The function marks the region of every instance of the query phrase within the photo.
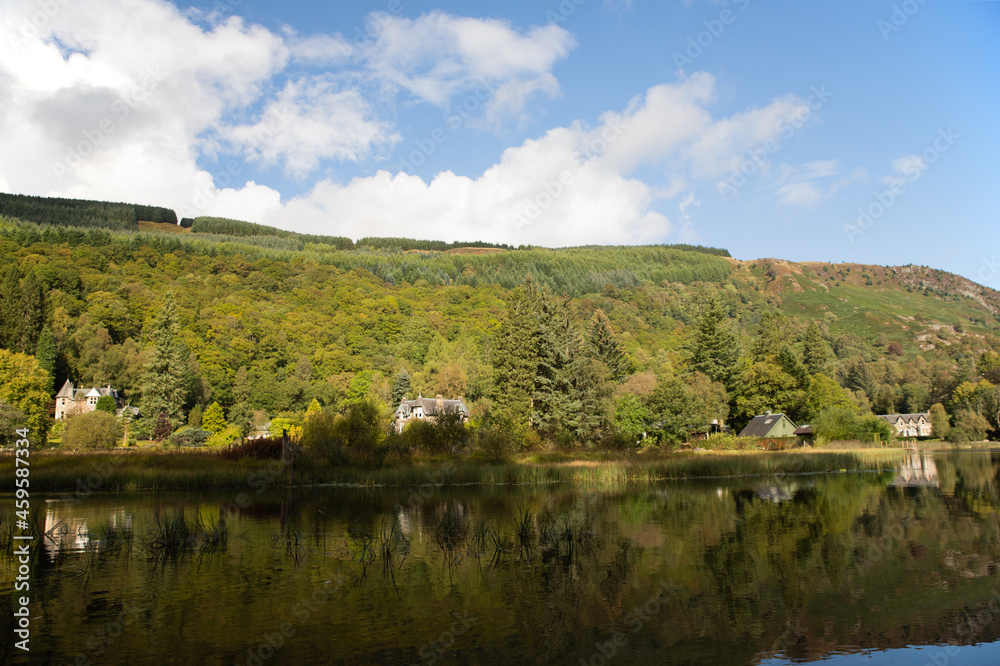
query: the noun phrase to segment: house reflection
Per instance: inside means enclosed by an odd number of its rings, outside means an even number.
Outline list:
[[[55,560],[60,553],[85,551],[93,546],[99,541],[100,537],[96,530],[101,526],[96,523],[90,524],[86,513],[75,503],[52,502],[47,504],[45,513],[44,532],[50,559]],[[131,530],[133,517],[122,510],[111,513],[102,521],[98,521],[107,529]]]
[[[897,469],[897,476],[890,485],[898,487],[939,487],[937,467],[932,454],[908,453],[905,459]]]

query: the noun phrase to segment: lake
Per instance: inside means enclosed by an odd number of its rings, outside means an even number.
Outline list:
[[[302,664],[610,664],[786,664],[825,660],[831,664],[1000,664],[1000,452],[949,452],[913,455],[897,469],[874,472],[665,482],[616,491],[576,486],[423,486],[419,488],[278,488],[200,493],[94,494],[81,501],[57,495],[35,497],[47,537],[38,544],[32,570],[31,663]],[[1,563],[4,637],[13,635],[12,591],[15,568],[8,551]],[[0,648],[4,661],[22,662],[6,639]]]

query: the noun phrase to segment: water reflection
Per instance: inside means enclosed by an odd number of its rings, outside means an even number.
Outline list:
[[[236,506],[230,493],[168,493],[94,497],[82,502],[50,502],[44,509],[46,533],[33,573],[39,616],[32,656],[41,662],[162,663],[606,663],[614,658],[641,663],[783,663],[893,654],[896,663],[928,663],[928,650],[970,645],[960,658],[995,649],[1000,633],[1000,530],[996,453],[950,453],[909,457],[899,469],[880,474],[855,474],[662,484],[619,493],[582,488],[438,487],[425,496],[402,489],[296,489],[254,496],[250,506]],[[182,540],[171,557],[157,557],[147,545],[181,517],[191,544]],[[206,534],[225,525],[222,546],[205,550]],[[13,562],[2,560],[4,592],[12,586]],[[9,632],[13,619],[10,604],[0,606],[0,621]]]

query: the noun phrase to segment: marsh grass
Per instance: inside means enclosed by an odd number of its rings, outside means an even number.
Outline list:
[[[180,508],[175,512],[162,512],[158,509],[154,509],[153,520],[141,542],[143,549],[153,559],[174,558],[183,553],[190,552],[209,553],[223,551],[228,547],[228,527],[224,517],[206,522],[199,513],[191,521],[185,517],[184,509]]]
[[[441,457],[415,460],[374,470],[354,468],[301,465],[295,473],[299,485],[330,484],[361,486],[402,486],[472,484],[492,485],[574,483],[595,485],[603,489],[623,489],[637,485],[680,479],[879,470],[889,468],[904,457],[904,449],[886,448],[836,451],[802,450],[776,452],[712,452],[646,456],[607,453],[533,454],[514,461],[497,463],[482,459]],[[95,491],[245,488],[255,479],[267,478],[273,487],[286,486],[287,478],[277,462],[248,459],[230,461],[205,451],[78,454],[45,453],[33,459],[32,488],[37,491],[68,491],[83,499]],[[13,458],[0,458],[0,492],[11,492],[12,475]]]

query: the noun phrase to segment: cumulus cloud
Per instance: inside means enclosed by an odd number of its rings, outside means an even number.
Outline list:
[[[658,242],[671,235],[694,239],[694,187],[737,165],[751,146],[780,138],[780,119],[802,108],[802,99],[789,95],[726,117],[714,117],[715,80],[701,72],[677,82],[653,86],[618,109],[548,131],[506,149],[482,174],[460,175],[447,170],[427,178],[384,170],[343,182],[327,175],[303,194],[285,201],[274,187],[250,179],[245,162],[227,158],[234,153],[254,163],[277,166],[291,177],[304,178],[334,163],[376,164],[401,138],[391,119],[393,104],[430,104],[446,110],[472,90],[488,91],[478,122],[497,125],[521,118],[533,102],[560,94],[553,69],[576,45],[572,35],[556,24],[520,30],[502,21],[458,17],[436,12],[413,19],[377,13],[378,34],[349,44],[341,34],[300,36],[288,28],[276,33],[238,18],[182,12],[165,0],[78,0],[54,3],[58,10],[43,21],[29,22],[38,5],[28,0],[5,0],[5,21],[0,27],[0,125],[0,190],[141,202],[172,207],[182,216],[211,214],[262,222],[297,230],[350,236],[385,235],[557,245]],[[819,173],[808,168],[782,182],[779,197],[790,204],[815,200]],[[675,206],[679,215],[673,222],[664,212]]]
[[[342,88],[329,76],[314,76],[288,82],[275,99],[268,103],[256,123],[222,128],[220,134],[244,151],[249,158],[269,164],[283,163],[288,174],[300,178],[315,170],[323,160],[359,161],[379,147],[390,145],[400,139],[388,123],[377,119],[367,101],[355,90]]]
[[[656,86],[629,102],[623,110],[606,112],[593,128],[580,123],[557,128],[504,151],[498,162],[475,179],[445,171],[427,182],[417,176],[384,171],[343,184],[328,180],[263,217],[266,223],[288,228],[307,228],[310,232],[352,236],[381,235],[489,241],[553,246],[660,242],[679,229],[659,208],[663,200],[675,197],[684,187],[680,175],[661,188],[633,176],[642,166],[669,165],[672,175],[700,172],[707,159],[729,164],[749,141],[770,139],[781,131],[778,125],[759,122],[759,117],[776,118],[798,102],[792,98],[780,98],[764,108],[716,120],[706,106],[713,97],[715,82],[709,74],[699,74],[681,82]],[[680,204],[679,235],[686,240],[696,239],[690,210],[699,203],[691,192]],[[726,141],[704,141],[704,135],[731,137]],[[771,136],[760,128],[770,126]]]
[[[383,13],[377,38],[361,47],[361,55],[370,76],[382,84],[407,91],[420,100],[445,107],[458,95],[484,85],[496,93],[487,105],[487,116],[492,121],[521,112],[530,98],[537,93],[546,96],[558,95],[560,85],[550,71],[556,62],[566,57],[576,42],[569,32],[554,24],[533,28],[524,33],[514,30],[508,23],[496,20],[457,17],[439,12],[433,12],[413,20]]]

